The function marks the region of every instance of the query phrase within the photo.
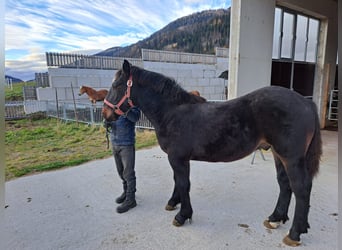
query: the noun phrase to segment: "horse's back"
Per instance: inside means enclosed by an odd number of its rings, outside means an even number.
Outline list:
[[[106,96],[108,94],[108,90],[104,89],[102,89],[98,91],[102,96]]]
[[[306,99],[302,96],[296,92],[282,87],[270,86],[255,91],[245,96],[245,98],[249,100],[250,107],[256,119],[262,123],[276,123],[281,126],[281,125],[286,126],[302,124],[307,124],[311,122],[315,118],[315,114],[314,103],[310,100]]]
[[[80,87],[80,94],[86,93],[91,101],[94,102],[99,101],[103,101],[105,98],[109,90],[103,89],[97,91],[91,87],[85,86],[84,85]]]

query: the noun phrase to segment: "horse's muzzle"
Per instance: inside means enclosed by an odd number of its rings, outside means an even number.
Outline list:
[[[102,114],[103,118],[107,121],[114,121],[118,119],[118,116],[114,113],[112,109],[105,106],[102,109]]]

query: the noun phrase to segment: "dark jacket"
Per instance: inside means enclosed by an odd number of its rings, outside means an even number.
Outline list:
[[[141,113],[139,109],[135,107],[132,107],[125,115],[121,115],[117,120],[110,123],[111,127],[111,141],[113,145],[119,146],[134,145],[135,143],[135,123],[140,119],[140,115]]]

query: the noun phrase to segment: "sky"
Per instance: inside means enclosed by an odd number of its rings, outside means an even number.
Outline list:
[[[47,72],[45,52],[77,53],[90,55],[115,46],[126,46],[148,37],[168,24],[177,19],[203,10],[225,8],[230,7],[231,0],[176,0],[172,1],[162,0],[123,0],[119,1],[109,0],[33,0],[7,0],[5,4],[5,74],[21,79],[25,81],[34,79],[34,73]]]

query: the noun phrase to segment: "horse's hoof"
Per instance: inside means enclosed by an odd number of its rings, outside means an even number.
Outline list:
[[[280,222],[272,222],[268,220],[265,220],[263,223],[264,226],[269,229],[276,229],[280,226]]]
[[[189,224],[193,223],[192,222],[192,217],[189,218],[182,221],[184,222],[181,222],[176,219],[178,218],[174,218],[173,223],[174,226],[179,227],[183,225],[184,225],[185,221],[188,220],[189,220]]]
[[[176,206],[172,206],[168,204],[165,206],[165,210],[170,211],[172,211],[176,209],[178,207]]]
[[[301,242],[300,241],[292,240],[289,235],[289,234],[285,236],[283,240],[283,243],[287,245],[288,246],[294,247],[302,245],[301,244]]]
[[[183,225],[184,223],[183,224],[179,222],[175,219],[173,221],[173,225],[177,227],[179,227]]]

